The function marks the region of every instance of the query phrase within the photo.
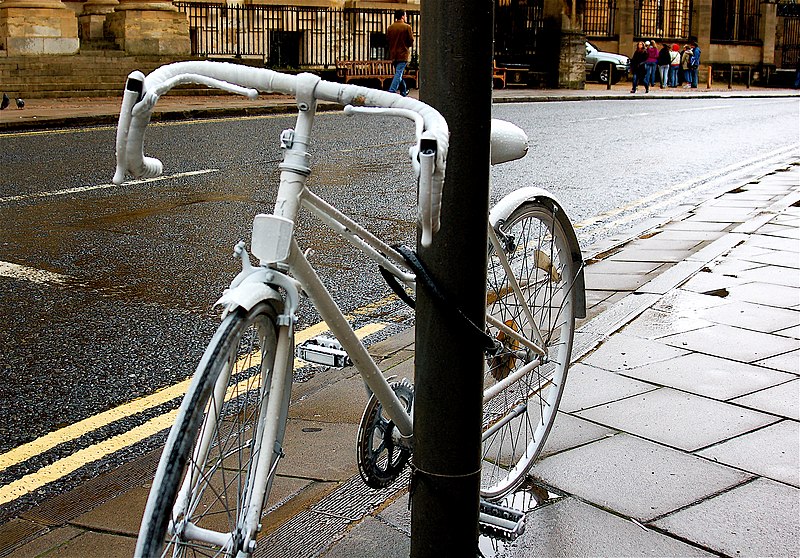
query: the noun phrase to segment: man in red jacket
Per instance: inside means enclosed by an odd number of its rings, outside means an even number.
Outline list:
[[[389,54],[395,69],[395,75],[389,88],[389,92],[398,92],[399,87],[401,96],[408,96],[408,88],[403,78],[403,73],[410,59],[411,51],[410,49],[413,44],[413,33],[410,25],[406,23],[406,12],[403,10],[396,10],[394,23],[389,26],[386,33],[387,41],[389,49]]]

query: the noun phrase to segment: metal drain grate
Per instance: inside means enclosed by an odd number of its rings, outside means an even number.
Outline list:
[[[47,532],[49,529],[31,522],[16,519],[0,527],[0,557],[8,556],[14,549],[27,542]]]
[[[152,479],[156,469],[160,455],[160,449],[150,452],[141,458],[125,464],[116,469],[92,479],[69,491],[44,502],[40,505],[22,514],[22,518],[39,523],[52,526],[62,525],[125,492],[131,489],[142,485]]]
[[[408,487],[411,470],[407,469],[394,484],[382,490],[376,490],[366,486],[360,476],[350,478],[331,494],[310,508],[297,515],[266,537],[259,539],[255,557],[260,558],[306,558],[319,555],[351,525],[360,521],[394,495]]]

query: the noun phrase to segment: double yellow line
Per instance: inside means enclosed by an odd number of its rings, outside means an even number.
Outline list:
[[[177,409],[159,415],[128,431],[87,447],[8,484],[0,487],[0,505],[3,505],[68,475],[86,464],[97,461],[107,456],[144,440],[170,427],[176,418]],[[148,395],[55,431],[0,455],[0,471],[22,463],[61,444],[73,441],[91,432],[115,422],[135,415],[182,397],[188,389],[191,378]],[[320,322],[295,334],[295,342],[300,343],[328,331],[327,324]],[[355,331],[360,340],[387,327],[382,323],[371,323]],[[305,364],[296,358],[294,368],[299,368]]]

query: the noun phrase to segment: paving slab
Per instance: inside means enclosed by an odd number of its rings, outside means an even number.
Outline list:
[[[733,286],[729,289],[731,298],[779,308],[794,307],[800,304],[800,288],[757,282],[751,282]],[[790,274],[797,272],[786,269],[785,273]]]
[[[788,251],[796,253],[800,253],[800,240],[784,238],[762,234],[754,234],[746,241],[750,244],[774,250]]]
[[[770,415],[668,388],[662,388],[579,412],[578,416],[595,422],[685,451],[693,451],[776,422],[778,418]]]
[[[797,344],[792,340],[778,335],[766,334],[726,325],[715,325],[686,333],[671,335],[660,339],[664,343],[677,348],[686,349],[746,363],[751,363],[788,352],[796,348]]]
[[[150,489],[148,485],[132,489],[106,502],[73,520],[70,524],[84,529],[111,532],[136,537],[141,523],[142,515]]]
[[[587,274],[647,274],[663,268],[664,264],[653,262],[634,262],[605,260],[602,260],[592,263],[585,268],[584,272]]]
[[[607,273],[594,273],[590,266],[585,270],[585,278],[586,288],[594,290],[617,292],[624,291],[634,291],[648,281],[648,276],[640,274],[636,274],[632,273],[628,274],[624,273],[613,274]]]
[[[757,267],[739,272],[738,277],[744,280],[745,283],[757,282],[770,285],[780,285],[797,288],[800,287],[800,274],[790,272],[779,272],[768,266],[760,265]]]
[[[79,535],[64,542],[46,553],[47,558],[129,558],[134,555],[135,545],[135,538],[105,533],[91,532],[84,532]]]
[[[520,558],[541,557],[566,558],[600,556],[609,558],[682,556],[682,557],[713,556],[708,552],[629,521],[574,498],[568,497],[537,509],[526,515],[526,529],[524,534],[512,544],[496,553],[497,558]]]
[[[712,325],[712,322],[700,318],[697,312],[671,313],[652,309],[648,309],[626,326],[623,330],[625,334],[647,339],[655,340],[670,335],[697,330]]]
[[[368,397],[364,382],[360,375],[356,374],[352,377],[341,380],[300,400],[290,407],[289,414],[290,418],[313,420],[329,422],[340,422],[358,424],[368,401]]]
[[[725,556],[779,557],[800,557],[800,494],[797,489],[765,479],[757,479],[749,483],[663,518],[653,523],[657,527],[682,538],[712,549]]]
[[[795,350],[754,362],[758,365],[791,373],[796,375],[800,375],[800,350]]]
[[[796,339],[800,339],[800,325],[788,328],[775,332],[777,334],[782,336],[789,337]]]
[[[655,389],[653,385],[633,379],[605,370],[582,363],[570,367],[561,401],[559,405],[559,411],[570,412],[578,411],[607,403]]]
[[[66,526],[46,531],[44,534],[14,549],[12,553],[7,555],[16,558],[40,558],[46,556],[51,556],[53,552],[61,546],[68,544],[74,539],[82,535],[85,531],[70,526]],[[5,557],[7,554],[0,554]]]
[[[725,304],[725,300],[717,296],[709,295],[682,288],[678,288],[665,294],[653,305],[653,309],[679,315],[690,315],[699,310],[704,309],[711,308]]]
[[[731,224],[745,221],[754,213],[754,208],[735,208],[707,206],[700,206],[695,212],[695,216],[699,219],[712,222],[725,223]]]
[[[308,420],[288,419],[284,444],[285,458],[281,460],[278,471],[281,475],[301,477],[324,481],[342,481],[357,473],[356,461],[354,448],[358,428],[356,424],[346,423],[333,423]]]
[[[794,420],[800,421],[800,380],[796,379],[779,385],[764,389],[748,395],[734,399],[732,402]]]
[[[617,434],[617,432],[609,428],[559,411],[539,459],[585,444]]]
[[[533,467],[532,475],[548,485],[618,514],[626,515],[645,522],[691,504],[750,479],[750,474],[626,434],[618,434],[544,459]]]
[[[777,423],[704,450],[700,451],[698,455],[763,476],[800,488],[800,426],[799,422],[788,420],[783,420]]]
[[[769,224],[771,225],[766,225],[759,230],[761,233],[782,238],[797,240],[800,239],[800,231],[796,226],[779,224]]]
[[[744,301],[731,300],[725,304],[718,306],[713,309],[698,312],[698,317],[719,324],[724,324],[765,333],[771,333],[794,326],[800,325],[800,312],[792,310],[756,304]]]
[[[334,543],[330,548],[319,556],[326,558],[407,558],[410,552],[411,544],[410,537],[392,526],[378,519],[368,516],[354,527],[340,540]]]
[[[785,383],[795,377],[790,374],[699,353],[691,353],[673,359],[631,369],[624,372],[625,375],[655,384],[674,388],[683,391],[723,401]]]
[[[609,257],[610,260],[615,261],[649,262],[660,263],[676,263],[684,260],[688,256],[688,251],[675,249],[671,250],[655,250],[643,247],[641,248],[633,248],[624,250]]]
[[[672,347],[660,342],[619,333],[611,337],[595,351],[581,361],[587,364],[610,371],[621,371],[653,363],[671,359],[688,353],[688,351],[676,347]]]
[[[740,285],[747,282],[747,281],[739,276],[718,272],[709,266],[703,266],[698,273],[680,286],[682,289],[692,291],[697,293],[713,295],[715,293],[722,293],[716,296],[725,297],[729,296],[729,289],[736,285]]]

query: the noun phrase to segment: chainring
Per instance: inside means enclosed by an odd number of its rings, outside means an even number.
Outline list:
[[[395,426],[393,422],[383,415],[382,405],[373,393],[368,402],[360,423],[357,438],[357,461],[360,474],[365,483],[372,488],[378,489],[388,487],[399,477],[410,457],[411,453],[409,449],[395,444],[392,435]],[[398,382],[391,382],[390,386],[405,407],[406,412],[410,414],[413,403],[414,393],[412,384],[408,380],[404,379]]]

